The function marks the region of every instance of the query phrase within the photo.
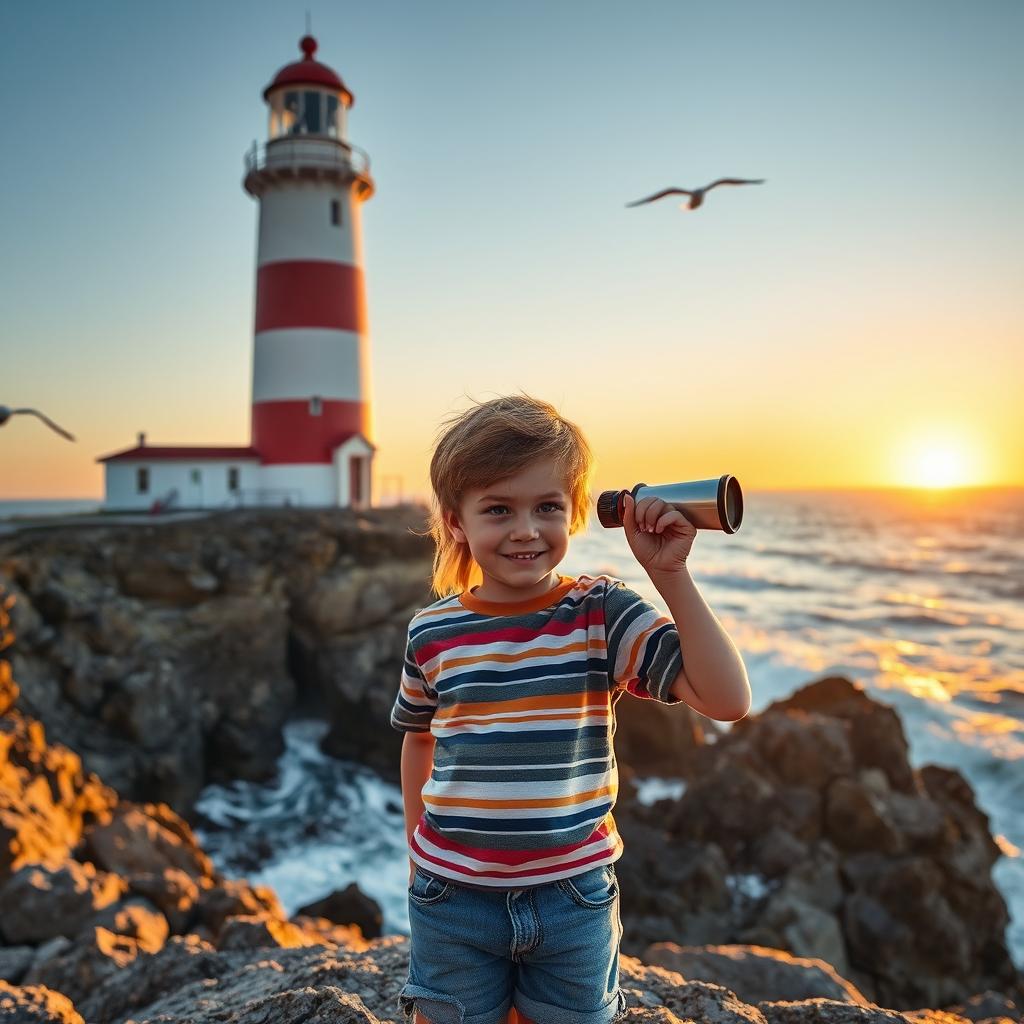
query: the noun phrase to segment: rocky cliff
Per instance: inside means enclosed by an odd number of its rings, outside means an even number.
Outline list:
[[[379,908],[353,888],[287,919],[272,891],[222,876],[196,842],[184,814],[206,779],[269,774],[280,745],[280,726],[297,701],[313,702],[332,716],[331,746],[338,752],[396,772],[399,736],[381,727],[390,711],[408,616],[428,599],[429,550],[421,536],[422,510],[408,508],[368,513],[244,512],[181,525],[25,533],[0,545],[7,595],[0,594],[0,1020],[177,1021],[398,1021],[395,997],[407,967],[407,939],[381,935]],[[822,679],[711,741],[689,711],[624,702],[616,743],[624,780],[616,815],[628,852],[618,864],[624,929],[622,975],[631,1020],[940,1020],[1018,1018],[1022,986],[1005,947],[1006,908],[990,877],[997,850],[965,779],[946,768],[911,769],[898,717],[846,679]],[[654,766],[687,779],[684,797],[647,807],[637,802],[629,778]]]

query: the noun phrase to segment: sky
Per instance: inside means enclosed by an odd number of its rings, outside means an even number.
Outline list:
[[[733,475],[748,489],[1024,484],[1024,201],[1017,179],[1024,157],[1018,102],[1024,91],[1024,5],[1012,0],[727,3],[522,0],[517,3],[286,0],[15,2],[0,3],[0,86],[6,99],[0,206],[0,405],[39,407],[78,437],[71,445],[25,415],[0,426],[0,499],[103,496],[101,455],[133,446],[140,430],[151,444],[248,444],[257,205],[242,189],[243,153],[267,132],[262,90],[281,66],[297,59],[308,10],[320,60],[337,70],[356,97],[348,137],[370,154],[377,192],[362,210],[378,495],[426,496],[431,445],[442,419],[474,402],[522,390],[551,402],[585,431],[597,458],[596,489]],[[628,210],[624,204],[668,186],[697,187],[722,176],[765,178],[765,185],[715,189],[698,211],[683,213],[671,199]]]

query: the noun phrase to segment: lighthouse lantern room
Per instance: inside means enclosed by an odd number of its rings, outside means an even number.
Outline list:
[[[264,145],[254,144],[246,155],[243,187],[259,204],[255,291],[250,446],[236,449],[213,448],[206,469],[215,475],[230,468],[224,458],[244,460],[246,488],[238,486],[244,474],[228,473],[234,488],[207,488],[225,504],[279,504],[367,506],[371,504],[373,437],[369,352],[360,222],[361,204],[374,193],[367,155],[346,139],[346,121],[354,98],[335,71],[315,59],[317,42],[309,34],[300,41],[303,58],[282,68],[262,93],[268,107],[268,135]],[[149,507],[154,500],[195,507],[195,498],[162,493],[162,484],[178,480],[187,460],[193,479],[201,461],[198,448],[146,447],[141,438],[138,447],[101,458],[107,473],[107,507]]]

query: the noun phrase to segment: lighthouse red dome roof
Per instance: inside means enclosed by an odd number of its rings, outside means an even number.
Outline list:
[[[263,93],[263,98],[267,99],[271,91],[283,86],[293,86],[310,85],[328,88],[342,92],[345,105],[351,107],[354,102],[354,97],[334,70],[313,58],[318,45],[314,37],[307,35],[300,40],[299,46],[304,55],[303,59],[282,67]]]

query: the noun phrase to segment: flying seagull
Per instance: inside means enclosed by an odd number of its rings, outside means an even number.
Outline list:
[[[761,184],[767,179],[754,179],[720,178],[705,187],[691,190],[676,188],[669,188],[642,199],[626,204],[628,208],[652,202],[669,195],[678,194],[690,196],[689,203],[679,205],[682,210],[694,210],[702,205],[706,193],[718,185],[730,185]]]
[[[71,434],[64,430],[42,413],[34,409],[27,408],[13,409],[0,405],[0,426],[4,425],[12,415],[21,414],[30,414],[36,416],[56,432],[70,441],[76,440]]]

